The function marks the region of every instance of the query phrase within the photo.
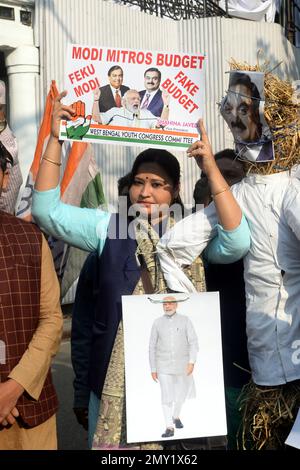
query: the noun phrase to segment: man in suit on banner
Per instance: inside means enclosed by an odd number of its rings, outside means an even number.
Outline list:
[[[156,68],[150,68],[145,71],[144,76],[144,81],[145,89],[139,92],[141,99],[141,109],[148,109],[154,116],[160,117],[162,113],[163,107],[164,105],[162,97],[162,91],[159,89],[161,81],[161,72]]]
[[[99,107],[99,112],[101,113],[105,112],[114,107],[121,107],[122,98],[126,91],[130,88],[124,85],[123,84],[123,72],[122,68],[118,65],[113,65],[108,71],[108,76],[109,84],[101,87],[94,92],[94,107]]]

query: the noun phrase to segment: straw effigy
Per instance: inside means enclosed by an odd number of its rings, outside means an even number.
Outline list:
[[[257,63],[254,67],[246,63],[239,63],[232,58],[229,63],[231,70],[255,71],[264,72],[265,76],[264,86],[265,100],[264,116],[269,127],[272,133],[275,153],[275,158],[272,162],[264,163],[254,163],[246,162],[246,168],[247,172],[259,173],[264,175],[276,173],[290,169],[295,165],[300,163],[300,99],[296,99],[294,86],[289,82],[282,80],[271,72],[275,69],[269,70],[269,62],[259,63],[259,51]]]
[[[300,404],[300,380],[273,387],[261,387],[251,382],[244,387],[240,397],[240,410],[242,414],[242,423],[236,441],[241,444],[243,449],[261,450],[282,449],[296,417]],[[275,161],[264,163],[244,163],[248,172],[267,175],[289,170],[295,165],[300,164],[300,102],[295,95],[295,91],[291,83],[280,79],[272,73],[275,68],[271,70],[268,62],[259,63],[260,50],[256,65],[252,66],[246,63],[239,63],[232,58],[229,63],[231,70],[256,71],[265,73],[264,87],[265,103],[264,113],[266,121],[272,133],[275,153]]]

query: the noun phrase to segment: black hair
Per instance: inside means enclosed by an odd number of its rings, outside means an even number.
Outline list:
[[[128,193],[129,188],[131,184],[131,172],[130,172],[125,175],[119,178],[118,181],[118,194],[119,196],[123,195],[127,195]]]
[[[214,157],[215,157],[215,160],[217,160],[221,159],[226,158],[230,160],[236,160],[237,156],[236,152],[232,149],[226,149],[216,153]]]
[[[211,193],[207,178],[205,177],[200,177],[195,184],[193,193],[193,197],[196,204],[204,204],[208,201],[209,201],[211,197]]]
[[[240,160],[237,157],[237,153],[235,150],[231,149],[225,149],[215,154],[215,158],[216,162],[226,159],[231,161],[232,163],[232,168],[237,177],[235,177],[236,183],[238,178],[242,179],[246,174],[245,171],[244,163]]]
[[[171,180],[174,187],[178,187],[180,182],[180,165],[177,159],[174,155],[167,151],[162,149],[154,149],[150,148],[143,151],[137,156],[133,164],[132,169],[130,173],[130,183],[129,188],[130,188],[138,171],[140,166],[145,163],[155,163],[161,167],[167,174]],[[183,209],[183,204],[179,195],[178,195],[173,202],[180,204]]]
[[[154,67],[150,67],[152,68],[148,68],[144,73],[144,78],[147,72],[155,72],[157,73],[159,77],[159,81],[161,81],[161,71],[158,69]]]
[[[259,91],[256,85],[251,79],[249,75],[245,73],[235,72],[236,73],[232,73],[230,77],[229,88],[240,84],[243,85],[248,88],[251,92],[251,97],[254,101],[253,105],[259,107],[259,105],[261,98]]]
[[[227,169],[227,174],[225,174],[224,170],[220,170],[228,184],[231,185],[236,183],[242,180],[245,175],[245,172],[243,164],[240,160],[237,160],[236,152],[232,149],[226,149],[215,154],[215,158],[216,162],[226,159],[232,161],[232,169],[230,169],[231,174],[230,175]],[[193,197],[196,204],[203,204],[211,199],[211,192],[210,188],[206,174],[202,172],[201,177],[196,183],[194,188]]]
[[[259,108],[261,97],[258,89],[255,83],[251,79],[249,75],[245,73],[236,72],[231,74],[230,79],[229,85],[229,89],[234,86],[239,85],[239,84],[244,86],[250,90],[253,109],[254,118],[257,124],[257,128],[261,136],[262,130],[262,125],[260,119]]]
[[[137,156],[133,164],[131,172],[132,179],[131,184],[133,183],[133,179],[136,175],[140,166],[145,163],[156,163],[163,168],[170,178],[174,186],[178,186],[180,181],[180,167],[179,163],[177,159],[174,155],[167,151],[162,149],[154,149],[150,148],[143,151]]]
[[[113,71],[118,70],[120,69],[122,72],[123,74],[123,70],[122,67],[118,65],[115,65],[111,67],[110,68],[108,71],[108,76],[110,76]]]
[[[0,140],[0,167],[3,172],[5,172],[8,164],[12,166],[13,164],[13,158],[9,151],[6,148]]]

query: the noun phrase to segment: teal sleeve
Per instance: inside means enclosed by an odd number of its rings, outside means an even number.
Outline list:
[[[47,191],[40,191],[34,190],[33,195],[32,214],[35,220],[43,231],[57,238],[62,240],[71,245],[87,251],[93,251],[97,250],[100,256],[107,236],[107,231],[110,218],[110,213],[97,209],[81,208],[62,203],[60,199],[60,186]]]
[[[243,214],[239,227],[231,231],[224,230],[221,225],[217,224],[217,236],[211,240],[204,252],[204,258],[209,262],[215,264],[230,264],[240,259],[246,255],[250,247],[251,240],[250,231],[247,221]]]

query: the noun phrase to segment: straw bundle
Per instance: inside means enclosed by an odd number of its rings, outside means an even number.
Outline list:
[[[243,415],[241,432],[243,450],[270,450],[279,449],[284,447],[284,443],[291,429],[294,420],[297,414],[300,403],[300,381],[297,381],[274,387],[260,387],[251,382],[244,387],[240,397],[240,409]]]
[[[239,63],[232,59],[230,60],[230,70],[259,71],[265,73],[264,91],[265,93],[265,104],[264,115],[267,123],[272,133],[275,153],[275,159],[271,162],[258,164],[247,162],[246,167],[247,172],[251,172],[263,174],[271,174],[291,169],[296,164],[300,164],[300,102],[295,100],[295,91],[291,83],[280,79],[271,72],[275,69],[268,71],[269,64],[267,61],[260,65],[258,60],[256,65],[252,66],[246,63]]]

